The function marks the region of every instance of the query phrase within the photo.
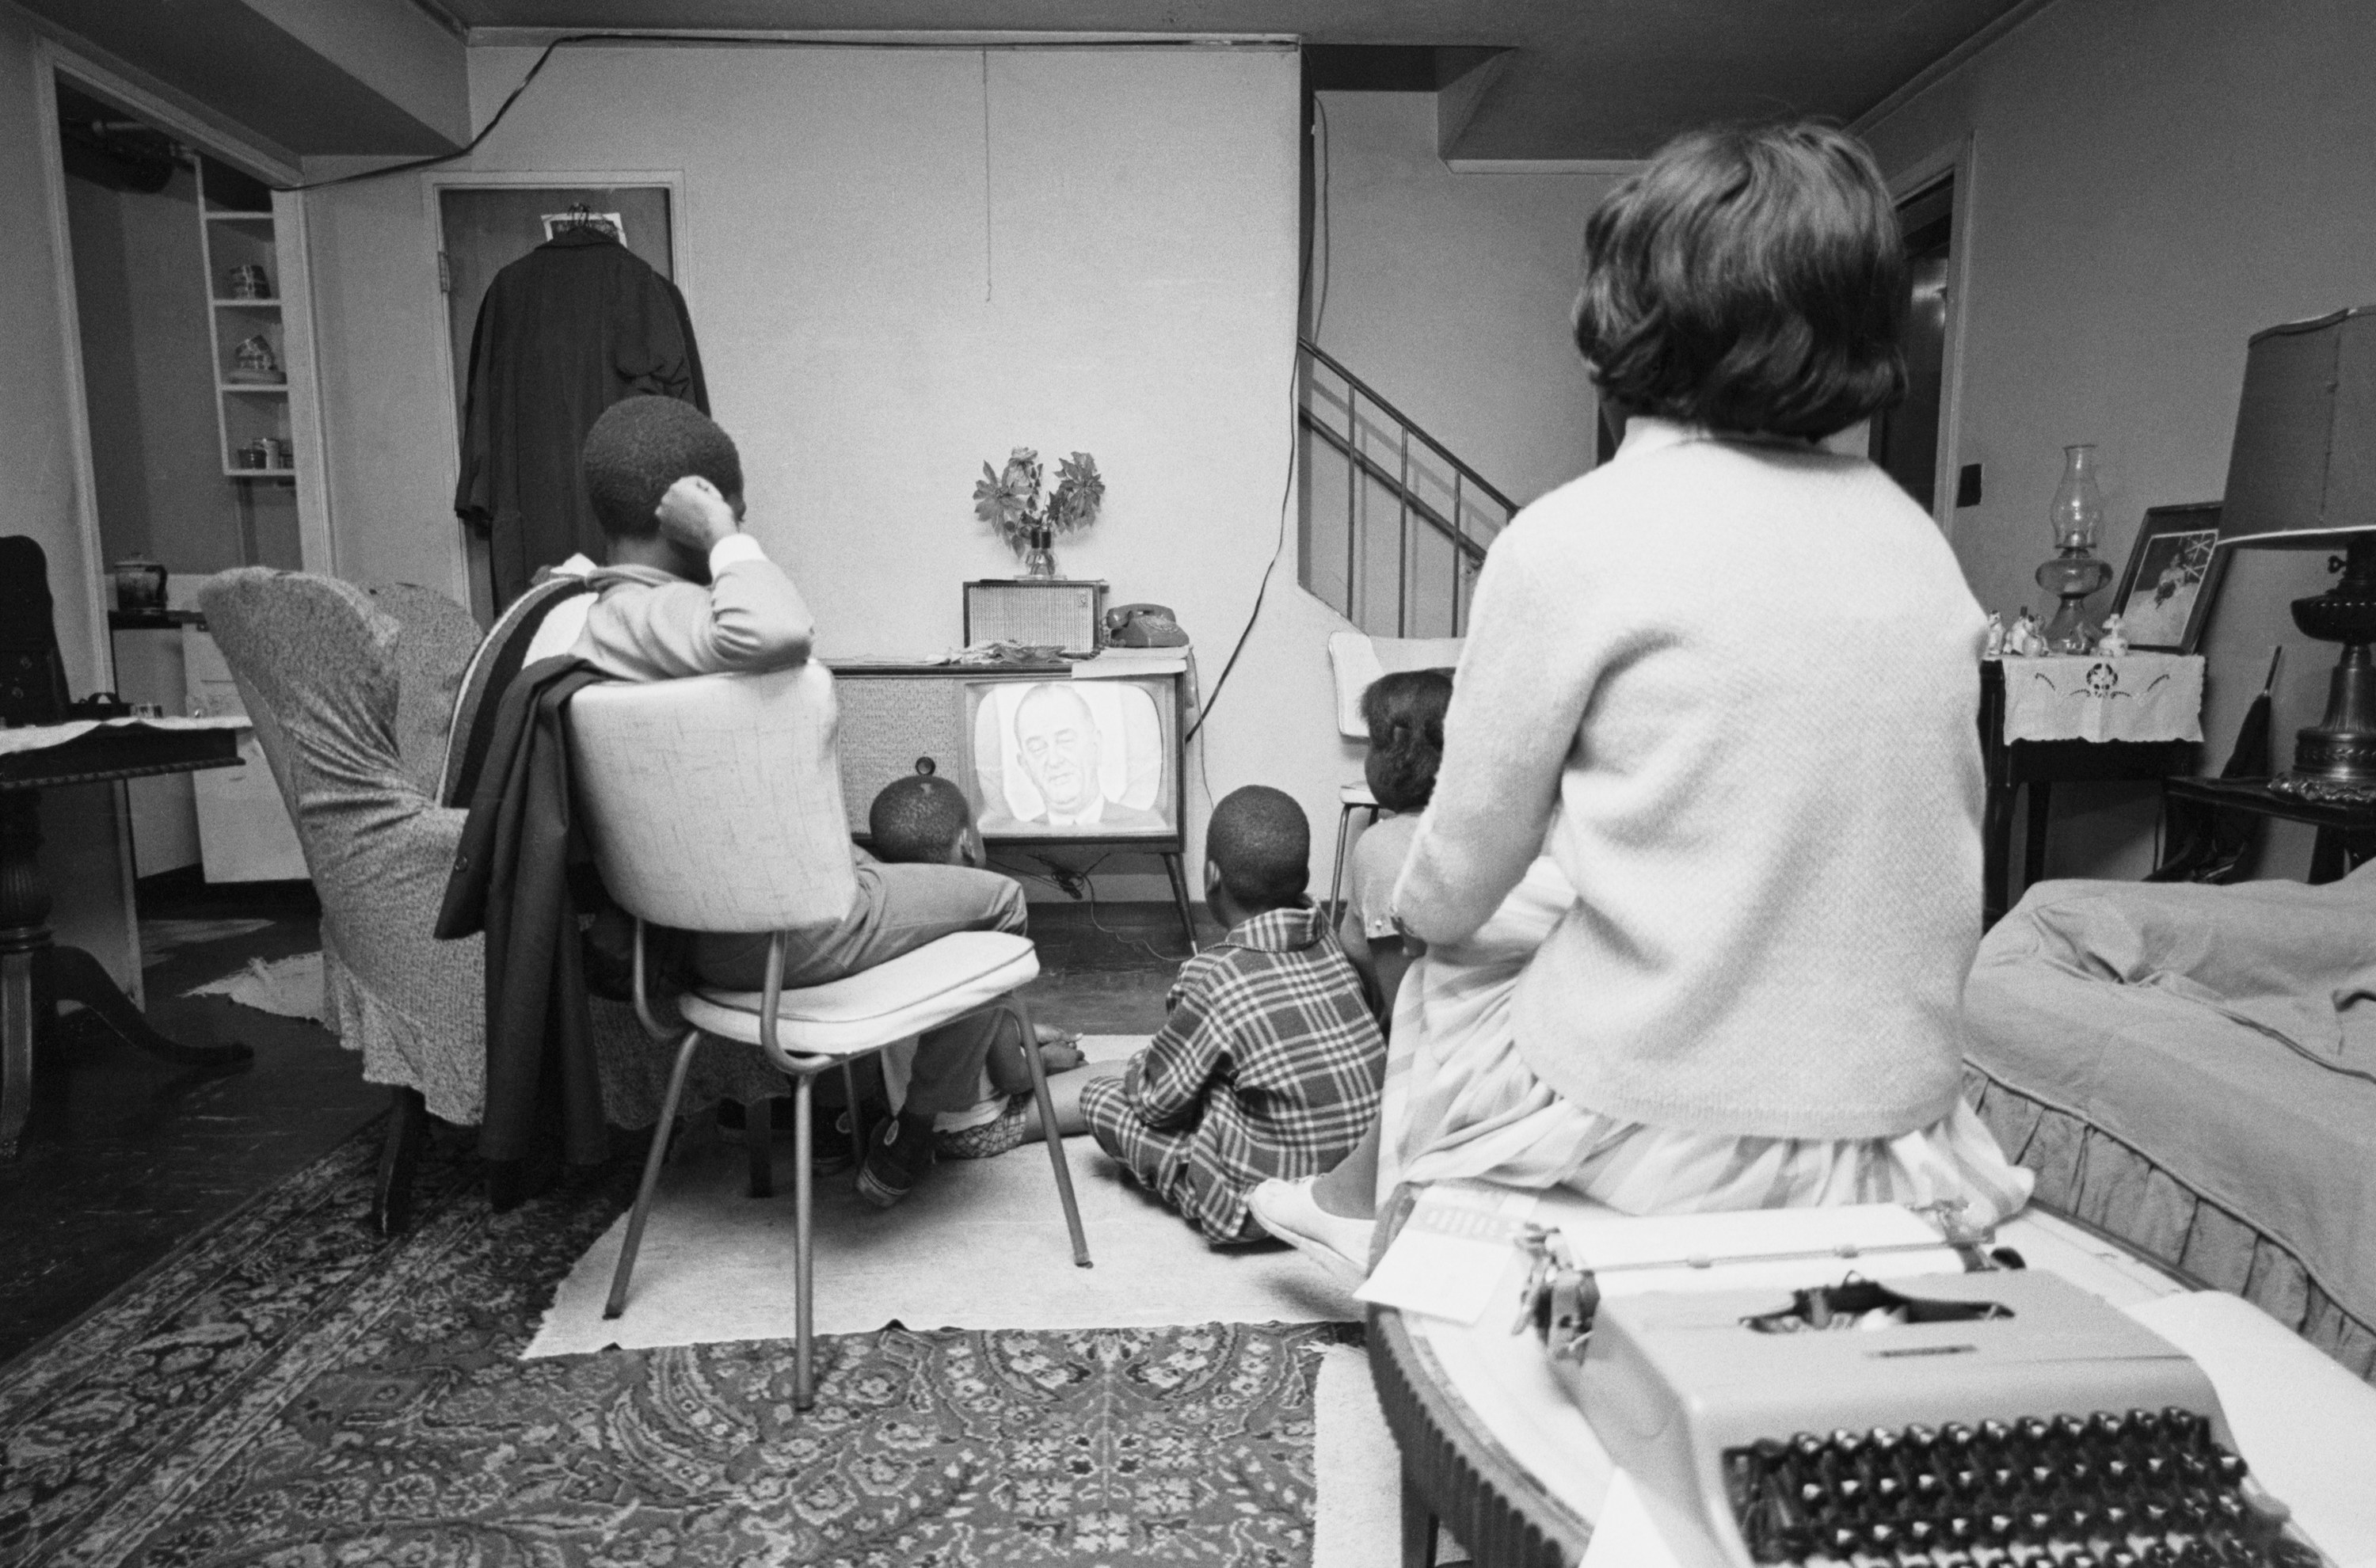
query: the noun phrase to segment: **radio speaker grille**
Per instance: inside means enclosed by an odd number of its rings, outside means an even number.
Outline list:
[[[1059,647],[1067,654],[1084,657],[1098,652],[1106,584],[1096,580],[988,580],[965,583],[964,637],[968,646],[987,641],[1007,641],[1028,645]]]

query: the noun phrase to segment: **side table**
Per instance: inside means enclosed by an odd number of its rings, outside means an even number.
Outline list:
[[[2247,780],[2209,778],[2176,777],[2163,780],[2167,802],[2186,802],[2271,818],[2309,824],[2319,829],[2306,881],[2314,885],[2335,881],[2376,855],[2376,802],[2356,804],[2307,801],[2271,790],[2267,780]]]
[[[2056,782],[2160,781],[2193,771],[2199,743],[2193,740],[2007,739],[2007,670],[2041,661],[1988,659],[1981,666],[1981,696],[1978,721],[1985,776],[1983,831],[1984,870],[1983,921],[1992,926],[2016,899],[2022,887],[2042,876],[2052,787]],[[2027,825],[2020,884],[2011,881],[2011,839],[2016,794],[2027,787]]]
[[[156,1032],[90,953],[55,944],[47,922],[53,900],[39,866],[39,797],[41,790],[239,766],[236,731],[227,726],[165,728],[134,724],[100,726],[56,743],[0,752],[0,1160],[13,1159],[30,1109],[33,1048],[36,1031],[50,1019],[59,1000],[79,1002],[132,1045],[167,1061],[193,1065],[238,1065],[253,1058],[245,1044],[186,1047]]]

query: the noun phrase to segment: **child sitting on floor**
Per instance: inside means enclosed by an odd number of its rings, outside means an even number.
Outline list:
[[[944,864],[984,869],[987,856],[968,800],[956,784],[932,771],[929,760],[918,763],[918,772],[895,779],[877,793],[868,811],[873,854],[861,849],[854,853],[887,864]],[[941,1157],[966,1158],[990,1158],[1042,1135],[1028,1066],[1021,1054],[1016,1029],[1000,1031],[986,1053],[980,1109],[961,1117],[936,1118],[935,1145]],[[1077,1035],[1040,1024],[1036,1028],[1043,1068],[1051,1077],[1082,1066]]]
[[[1166,1026],[1129,1063],[1122,1077],[1093,1077],[1082,1086],[1079,1104],[1098,1145],[1217,1245],[1261,1240],[1267,1234],[1247,1210],[1245,1194],[1265,1178],[1294,1178],[1328,1170],[1359,1142],[1376,1116],[1385,1047],[1355,971],[1328,929],[1327,917],[1304,897],[1310,846],[1308,820],[1295,800],[1276,789],[1253,785],[1233,791],[1216,807],[1207,829],[1205,880],[1209,908],[1230,928],[1220,943],[1188,960],[1171,992]]]
[[[1372,795],[1389,814],[1372,823],[1355,842],[1348,867],[1348,899],[1339,918],[1339,936],[1364,985],[1382,1027],[1390,1019],[1401,980],[1414,955],[1408,952],[1393,920],[1391,898],[1423,810],[1432,795],[1443,748],[1443,723],[1454,686],[1450,671],[1432,669],[1390,672],[1372,683],[1361,695],[1360,710],[1371,739],[1363,774]]]

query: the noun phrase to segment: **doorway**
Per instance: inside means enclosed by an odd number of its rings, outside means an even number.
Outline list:
[[[446,297],[457,445],[465,415],[471,343],[482,301],[496,274],[545,243],[559,225],[575,220],[608,221],[626,248],[662,277],[674,282],[671,189],[664,184],[539,185],[443,185],[437,189],[440,279]],[[474,529],[463,528],[471,610],[482,625],[491,624],[495,612],[488,540]]]
[[[1953,175],[1924,186],[1900,202],[1896,210],[1907,254],[1910,303],[1900,341],[1908,378],[1903,400],[1875,416],[1871,430],[1869,453],[1927,513],[1933,510],[1937,489],[1941,417],[1943,394],[1953,244],[1954,182]]]

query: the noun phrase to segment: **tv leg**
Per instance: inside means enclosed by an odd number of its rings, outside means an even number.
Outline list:
[[[1181,851],[1165,852],[1162,857],[1172,888],[1185,939],[1192,954],[1200,950],[1195,934],[1192,907]]]

